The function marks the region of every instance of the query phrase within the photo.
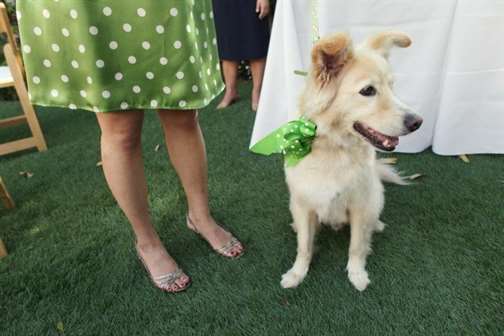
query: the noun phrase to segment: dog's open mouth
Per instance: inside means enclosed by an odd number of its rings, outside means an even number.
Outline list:
[[[377,148],[386,151],[393,151],[399,142],[399,138],[395,136],[389,136],[382,133],[366,125],[361,122],[355,122],[353,125],[354,129],[366,139],[370,143]]]

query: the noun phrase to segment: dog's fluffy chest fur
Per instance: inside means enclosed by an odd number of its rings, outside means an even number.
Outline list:
[[[348,223],[348,213],[350,204],[360,204],[372,194],[380,194],[382,190],[381,182],[375,167],[375,151],[367,146],[353,146],[345,148],[336,146],[323,139],[314,141],[312,152],[296,166],[286,169],[286,177],[291,195],[297,198],[315,211],[320,222],[338,228],[344,223]]]

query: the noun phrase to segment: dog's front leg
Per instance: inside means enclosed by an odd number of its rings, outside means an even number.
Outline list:
[[[350,281],[358,291],[362,291],[367,288],[367,287],[370,282],[367,271],[365,269],[366,263],[366,259],[371,249],[371,237],[378,218],[373,218],[356,210],[356,211],[351,212],[350,219],[351,234],[349,252],[349,258],[347,266],[348,276]]]
[[[303,280],[307,274],[313,253],[314,243],[314,238],[317,227],[317,217],[314,211],[302,206],[300,203],[291,198],[291,210],[297,232],[297,243],[298,241],[297,256],[294,265],[289,271],[282,276],[281,285],[284,288],[293,288],[298,286]]]

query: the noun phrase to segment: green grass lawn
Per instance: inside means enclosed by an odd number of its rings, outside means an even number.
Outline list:
[[[205,242],[184,226],[185,198],[164,149],[155,152],[156,144],[162,144],[162,132],[155,113],[147,113],[143,140],[145,161],[153,216],[160,235],[171,253],[194,280],[188,292],[176,295],[164,294],[152,286],[135,255],[130,227],[107,189],[101,169],[95,165],[99,160],[99,132],[94,115],[88,112],[46,108],[37,109],[50,148],[46,153],[28,152],[0,158],[0,172],[17,203],[16,210],[0,209],[0,234],[11,254],[0,261],[0,335],[334,335],[477,335],[504,335],[504,156],[472,156],[469,165],[456,158],[436,156],[428,151],[417,155],[398,155],[398,167],[409,174],[422,173],[426,176],[409,187],[387,186],[387,202],[382,218],[388,225],[384,233],[375,235],[373,253],[367,261],[372,284],[361,294],[350,285],[345,272],[349,235],[348,229],[337,233],[324,228],[318,240],[318,251],[306,280],[296,290],[283,290],[279,283],[282,274],[289,269],[295,257],[296,238],[289,225],[288,195],[283,176],[281,157],[257,157],[247,150],[254,119],[246,99],[223,111],[216,111],[213,105],[201,112],[201,122],[207,142],[212,210],[216,218],[239,237],[247,247],[246,256],[232,262],[213,253]],[[1,141],[26,134],[26,130],[19,128],[0,133]],[[1,103],[2,116],[14,113],[17,104]],[[32,178],[20,176],[20,170],[34,173]],[[241,94],[246,97],[250,86],[244,85]]]

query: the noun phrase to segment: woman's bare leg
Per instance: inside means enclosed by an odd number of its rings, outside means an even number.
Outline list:
[[[136,237],[138,251],[146,263],[151,274],[155,277],[174,271],[177,267],[176,263],[168,254],[153,226],[149,213],[147,195],[147,188],[144,171],[141,148],[141,135],[143,120],[143,112],[137,111],[128,111],[126,112],[119,112],[97,113],[97,117],[101,130],[101,153],[104,173],[109,186],[116,200],[130,222]],[[183,287],[188,280],[187,276],[178,280],[177,284]]]
[[[203,136],[200,128],[196,111],[161,110],[159,114],[165,133],[166,142],[171,161],[177,172],[186,194],[188,205],[188,214],[199,232],[210,244],[214,248],[219,248],[228,243],[231,238],[231,234],[218,225],[213,218],[210,213],[208,201],[208,187],[207,164],[206,154]],[[242,247],[240,246],[237,252],[242,252]]]
[[[261,59],[256,59],[250,61],[253,82],[252,101],[251,105],[253,111],[257,111],[259,103],[260,95],[262,87],[263,80],[265,68],[266,61],[265,57]]]
[[[226,89],[225,94],[223,98],[217,107],[219,109],[227,107],[236,101],[239,97],[237,89],[238,71],[238,62],[230,60],[222,60],[222,64],[224,79],[226,85]]]

